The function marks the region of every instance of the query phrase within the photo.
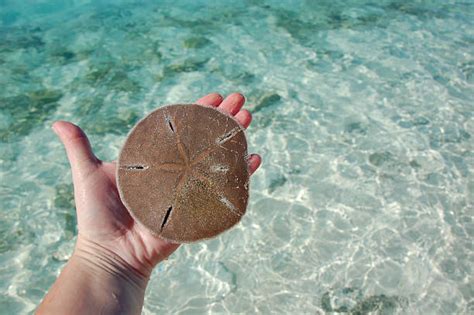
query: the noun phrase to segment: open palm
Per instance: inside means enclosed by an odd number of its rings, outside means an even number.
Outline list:
[[[112,256],[116,255],[138,271],[148,274],[154,266],[178,248],[179,244],[170,243],[153,235],[142,225],[133,219],[121,201],[118,193],[116,181],[116,162],[101,162],[93,153],[86,135],[79,127],[71,123],[63,121],[53,123],[53,130],[57,133],[64,145],[71,165],[74,185],[74,191],[77,214],[78,228],[78,244],[84,243],[95,248],[102,250]],[[225,100],[218,94],[214,93],[203,97],[196,102],[201,105],[217,107],[231,115],[245,128],[251,123],[251,114],[246,110],[241,109],[245,101],[244,97],[237,93],[231,94]],[[254,172],[261,163],[261,158],[257,155],[250,155],[248,162],[250,173]]]

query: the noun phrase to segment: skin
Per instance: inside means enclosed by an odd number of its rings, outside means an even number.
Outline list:
[[[134,221],[121,201],[117,189],[115,173],[117,163],[100,161],[94,154],[86,134],[76,125],[63,121],[57,121],[51,126],[64,145],[72,170],[78,227],[78,237],[74,252],[70,259],[38,308],[36,314],[140,314],[143,304],[145,291],[151,272],[156,265],[175,251],[181,245],[171,243],[154,236],[138,222]],[[196,103],[206,106],[218,107],[236,118],[243,127],[248,128],[252,118],[250,112],[242,108],[246,100],[240,93],[234,93],[224,98],[215,92],[199,99]],[[261,163],[260,155],[251,154],[248,161],[250,173],[255,172]]]

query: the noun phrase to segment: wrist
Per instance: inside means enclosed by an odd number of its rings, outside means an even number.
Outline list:
[[[78,265],[87,272],[100,279],[111,279],[131,288],[136,291],[145,291],[152,269],[150,268],[144,268],[138,269],[134,267],[114,252],[99,244],[86,239],[79,235],[73,255],[71,258],[71,262]]]
[[[100,245],[89,241],[79,236],[74,253],[62,271],[58,279],[50,290],[37,310],[37,314],[140,314],[143,304],[145,291],[149,277],[149,273],[137,270],[116,254]]]

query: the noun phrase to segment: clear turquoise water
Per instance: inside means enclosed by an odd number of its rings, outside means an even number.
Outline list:
[[[181,247],[170,259],[155,269],[146,298],[144,313],[300,313],[463,314],[474,313],[473,248],[474,168],[474,3],[470,1],[297,1],[247,1],[236,4],[229,1],[160,1],[159,5],[153,1],[24,1],[0,0],[0,314],[32,313],[70,255],[76,233],[70,174],[64,151],[48,126],[56,119],[68,119],[82,126],[90,136],[95,150],[102,159],[115,159],[127,132],[138,119],[156,107],[172,102],[192,102],[196,97],[216,90],[224,94],[239,90],[246,95],[255,121],[247,133],[251,150],[263,154],[264,164],[253,178],[251,200],[247,215],[237,227],[214,240]]]

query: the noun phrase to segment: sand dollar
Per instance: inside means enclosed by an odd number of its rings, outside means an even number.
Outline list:
[[[248,199],[248,187],[249,175],[247,163],[247,144],[243,129],[234,119],[214,108],[193,104],[179,104],[166,106],[155,110],[138,123],[129,134],[121,151],[118,162],[117,180],[120,197],[132,216],[155,234],[165,239],[179,243],[196,241],[213,237],[235,225],[245,213]]]

